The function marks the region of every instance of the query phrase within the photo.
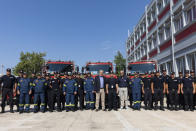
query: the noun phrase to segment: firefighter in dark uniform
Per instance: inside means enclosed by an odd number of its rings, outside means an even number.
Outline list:
[[[31,92],[33,89],[34,93],[34,113],[37,113],[38,112],[40,108],[39,101],[40,99],[41,105],[41,112],[44,113],[45,111],[45,87],[44,83],[45,85],[45,80],[41,77],[41,73],[38,73],[37,78],[38,79],[35,79],[31,88]]]
[[[48,109],[47,106],[48,108],[50,104],[49,103],[50,101],[49,100],[50,94],[48,93],[51,88],[50,87],[50,75],[51,74],[47,73],[43,76],[45,76],[45,84],[44,82],[45,90],[45,108],[46,112]],[[49,112],[50,110],[52,108],[49,108]]]
[[[133,102],[132,89],[132,87],[130,85],[128,88],[128,93],[130,105],[130,108],[132,108]],[[128,74],[127,76],[129,77],[129,82],[131,82],[132,79],[130,77],[132,75]]]
[[[171,107],[170,108],[171,111],[175,110],[178,111],[179,107],[178,109],[179,102],[178,104],[179,100],[179,96],[181,87],[180,84],[179,79],[175,77],[175,72],[171,72],[171,76],[166,82],[166,87],[167,87],[166,91],[169,96],[170,102]]]
[[[77,84],[74,78],[71,77],[74,77],[70,74],[69,73],[68,79],[64,82],[63,87],[63,91],[66,98],[66,112],[70,111],[70,110],[74,112],[75,111],[74,107],[75,109],[75,99],[74,101],[75,96],[77,93]]]
[[[154,107],[154,94],[152,94],[152,96],[151,109],[155,108]],[[151,74],[151,83],[154,78],[156,73],[154,72],[149,73]],[[151,91],[152,93],[152,90]]]
[[[192,111],[194,111],[193,106],[193,94],[195,93],[194,82],[193,78],[189,76],[189,71],[186,71],[185,74],[185,76],[182,80],[182,85],[181,90],[182,94],[184,94],[185,107],[185,111],[188,111],[190,109]]]
[[[115,79],[115,76],[113,72],[111,72],[110,78],[108,78],[106,85],[106,94],[108,94],[108,104],[109,110],[107,111],[111,111],[113,108],[116,112],[117,110],[117,101],[118,87],[118,81],[116,77]]]
[[[21,78],[23,78],[23,72],[22,69],[19,73],[19,77],[16,78],[16,83],[18,86],[18,82],[19,83]],[[19,112],[19,102],[20,94],[19,96],[17,92],[16,94],[16,100],[17,112]]]
[[[190,71],[191,76],[189,77],[192,77],[194,81],[194,85],[196,89],[196,80],[195,71],[193,70]],[[194,104],[194,108],[195,110],[196,102],[196,91],[193,97],[193,99],[194,103],[192,104]]]
[[[179,98],[179,110],[184,109],[184,97],[181,91],[181,90],[180,91]],[[180,70],[178,79],[180,87],[180,89],[183,87],[182,86],[182,84],[183,74]]]
[[[35,79],[37,79],[36,74],[35,72],[32,72],[30,80],[31,87],[32,86]],[[33,99],[34,93],[32,90],[32,94],[30,96],[30,103],[33,103]]]
[[[78,91],[76,95],[75,96],[75,108],[77,111],[78,107],[78,99],[79,101],[80,106],[79,109],[82,110],[84,109],[84,79],[82,79],[80,74],[79,72],[76,76],[75,80],[77,84],[78,90],[76,91]]]
[[[52,80],[51,78],[50,85],[52,89],[52,91],[53,97],[52,95],[53,102],[52,106],[53,104],[53,109],[54,111],[55,99],[57,103],[57,111],[60,112],[61,112],[61,108],[60,95],[61,95],[60,92],[61,94],[60,90],[61,92],[60,81],[57,76],[57,75],[56,71],[54,74],[54,78]]]
[[[149,109],[149,110],[153,109],[151,107],[152,99],[151,84],[151,75],[147,73],[146,73],[144,78],[142,79],[144,86],[143,84],[142,91],[144,95],[144,100],[145,110]]]
[[[156,111],[158,108],[158,101],[160,101],[160,110],[163,110],[164,112],[164,105],[163,101],[164,103],[164,98],[165,90],[164,85],[165,83],[163,77],[160,76],[160,72],[158,71],[157,70],[156,75],[153,79],[152,78],[151,85],[152,94],[154,94],[155,107],[154,108]]]
[[[95,105],[94,92],[94,85],[95,87],[94,83],[94,79],[91,77],[91,73],[87,73],[86,76],[86,78],[84,80],[84,90],[85,96],[86,106],[86,110],[90,110],[89,109],[93,110]]]
[[[141,98],[142,90],[143,82],[141,78],[139,78],[139,74],[137,73],[135,73],[134,76],[133,80],[132,78],[131,81],[129,83],[132,89],[133,101],[134,102],[133,106],[133,110],[140,110],[141,106]]]
[[[7,71],[6,74],[7,75],[5,75],[0,78],[0,87],[3,82],[2,93],[2,103],[1,105],[2,109],[1,113],[4,113],[5,111],[5,102],[7,99],[7,95],[9,96],[10,112],[13,113],[14,113],[13,108],[13,92],[16,92],[16,86],[15,88],[16,78],[12,75],[11,74],[11,69],[9,68],[5,71]]]
[[[162,77],[164,81],[164,89],[166,89],[167,88],[165,83],[167,83],[165,82],[169,79],[169,75],[167,75],[167,73],[165,69],[163,69],[162,72],[161,78]],[[167,97],[166,101],[167,105],[167,109],[170,109],[170,99],[168,94],[166,94],[166,99]]]
[[[30,79],[28,78],[27,77],[27,73],[25,72],[24,71],[23,76],[18,82],[17,91],[18,96],[19,94],[19,108],[20,106],[19,112],[20,114],[24,112],[24,107],[25,105],[25,109],[26,113],[29,113],[30,107],[30,105],[29,100],[30,100],[29,96],[31,93]]]

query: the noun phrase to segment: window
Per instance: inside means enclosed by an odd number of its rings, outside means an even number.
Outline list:
[[[176,19],[174,23],[176,24],[174,24],[175,28],[175,32],[177,32],[181,29],[183,28],[183,19],[181,15],[180,17]]]
[[[179,73],[180,71],[184,73],[186,69],[185,68],[185,58],[183,57],[179,58],[176,60],[176,62],[178,70]]]
[[[159,12],[160,12],[163,7],[162,1],[157,4],[157,5]]]
[[[187,56],[188,60],[189,69],[191,70],[195,70],[195,58],[194,54],[189,55]]]
[[[172,61],[171,61],[167,63],[167,70],[169,73],[173,71],[173,65]]]
[[[186,21],[188,25],[190,22],[192,22],[193,18],[192,20],[192,10],[190,8],[186,13]]]
[[[152,49],[152,43],[153,42],[149,41],[149,51],[153,50]]]
[[[160,31],[159,33],[159,37],[160,43],[164,41],[164,38],[163,31]]]
[[[154,46],[155,48],[157,44],[157,40],[156,36],[154,36],[153,41]]]
[[[193,9],[193,19],[196,20],[196,6],[194,6]]]
[[[165,0],[165,4],[166,6],[169,2],[169,0]]]
[[[166,35],[166,39],[170,37],[171,35],[171,31],[170,26],[169,26],[165,28]]]
[[[155,18],[155,9],[152,13],[152,20],[156,19]]]
[[[151,19],[152,18],[148,17],[148,22],[149,26],[151,23]]]

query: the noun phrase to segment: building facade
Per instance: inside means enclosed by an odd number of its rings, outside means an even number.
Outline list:
[[[128,38],[126,42],[127,56],[127,63],[130,62],[145,60],[157,60],[159,70],[166,69],[168,73],[174,70],[178,76],[178,71],[182,71],[184,73],[185,70],[196,70],[196,0],[152,0],[150,4],[145,8],[145,12],[134,29],[132,33],[128,35]]]

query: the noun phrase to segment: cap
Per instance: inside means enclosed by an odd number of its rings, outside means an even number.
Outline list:
[[[48,73],[44,76],[48,76],[49,78],[50,74]]]
[[[161,73],[158,71],[156,71],[156,73]]]
[[[6,71],[8,72],[11,72],[11,69],[9,68],[8,67]]]
[[[190,73],[195,73],[195,71],[193,70],[191,70]]]
[[[171,72],[171,75],[175,75],[175,72]]]
[[[68,76],[71,76],[73,74],[70,72],[68,72]]]
[[[189,74],[189,70],[186,70],[185,73],[188,74]]]
[[[26,73],[28,72],[23,72],[24,75],[28,74]]]
[[[41,73],[38,73],[37,76],[41,76]]]
[[[162,72],[166,72],[166,69],[163,69]]]
[[[23,73],[22,69],[21,71],[20,69],[19,73]]]
[[[181,70],[179,73],[180,74],[182,74]]]

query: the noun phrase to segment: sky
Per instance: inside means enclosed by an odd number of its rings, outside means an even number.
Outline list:
[[[118,50],[126,57],[126,42],[128,35],[128,28],[131,32],[143,14],[145,9],[145,6],[150,3],[150,0],[0,0],[0,64],[3,64],[7,68],[13,68],[20,60],[20,52],[44,52],[48,55],[44,58],[49,60],[60,60],[64,61],[69,60],[73,60],[77,66],[84,66],[87,61],[113,61]]]

